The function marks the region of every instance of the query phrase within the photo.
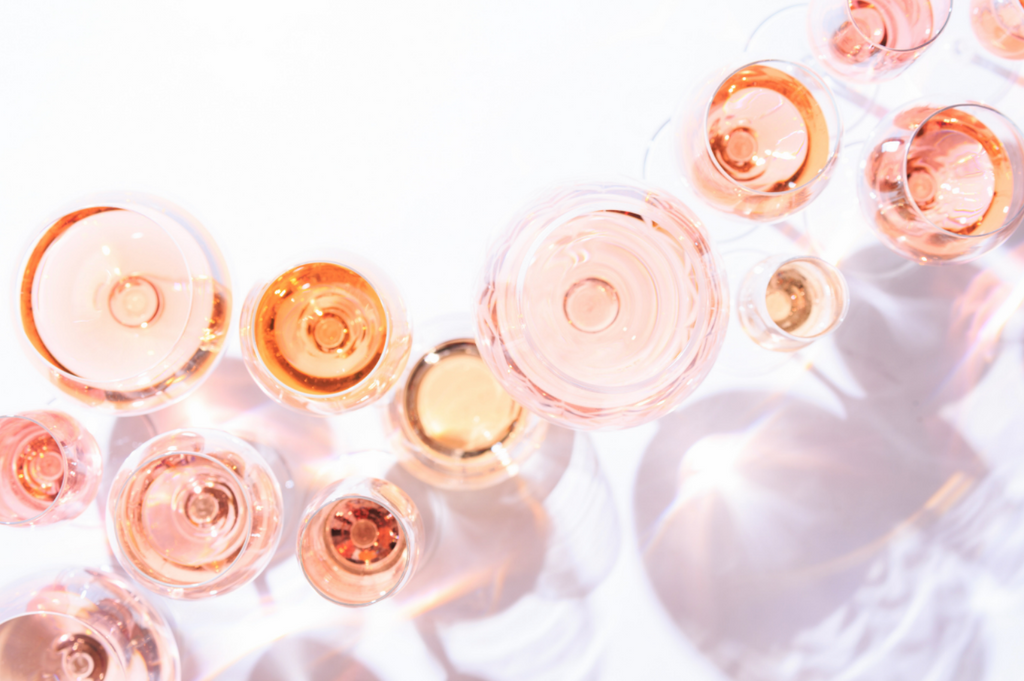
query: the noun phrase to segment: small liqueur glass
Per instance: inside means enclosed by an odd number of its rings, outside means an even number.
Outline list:
[[[102,473],[102,457],[100,448],[94,437],[74,418],[59,411],[39,410],[0,417],[0,525],[24,527],[48,524],[75,518],[83,512],[96,496]]]
[[[477,350],[509,395],[524,407],[550,421],[573,428],[624,428],[653,420],[673,409],[702,382],[717,356],[725,332],[728,297],[719,262],[701,223],[683,204],[669,194],[642,185],[619,183],[578,183],[553,188],[531,203],[513,220],[489,255],[476,315]]]
[[[48,220],[26,250],[15,287],[17,320],[22,345],[34,365],[59,389],[87,405],[120,414],[149,412],[178,401],[199,385],[216,364],[225,341],[231,310],[230,284],[226,264],[211,237],[194,217],[168,201],[148,195],[115,191],[86,198],[61,209],[55,218]]]
[[[775,222],[798,211],[812,201],[825,186],[839,154],[842,128],[836,104],[828,85],[810,69],[799,64],[780,60],[764,60],[749,63],[725,74],[715,73],[688,99],[673,123],[676,132],[675,145],[679,167],[686,181],[707,204],[723,212],[758,222]]]
[[[6,588],[0,596],[0,670],[5,681],[180,681],[179,653],[171,630],[163,616],[119,577],[99,570],[74,568],[38,577]]]
[[[948,22],[952,8],[952,0],[811,0],[808,15],[808,28],[812,49],[820,64],[837,77],[854,81],[869,82],[891,79],[900,74],[923,53],[939,36]]]
[[[114,478],[107,507],[107,531],[117,561],[137,581],[148,589],[172,598],[191,600],[224,594],[252,581],[269,563],[282,536],[283,495],[270,468],[251,444],[220,430],[196,428],[174,430],[151,439],[132,452]]]
[[[300,259],[252,289],[243,306],[241,317],[241,342],[245,365],[260,388],[275,401],[296,410],[321,415],[331,415],[365,406],[382,397],[399,380],[408,360],[411,343],[411,326],[408,313],[396,285],[374,265],[350,253],[335,256]]]
[[[411,498],[393,483],[372,477],[353,476],[342,479],[321,490],[308,505],[300,525],[297,548],[300,565],[307,580],[321,596],[341,605],[350,606],[370,605],[396,593],[411,578],[421,554],[424,530],[420,513]]]
[[[971,0],[971,25],[974,33],[983,48],[1002,59],[1017,60],[1024,59],[1024,0]]]
[[[845,279],[840,271],[826,261],[814,256],[771,256],[754,266],[746,276],[739,291],[738,316],[746,333],[760,346],[773,351],[788,352],[799,350],[834,331],[844,321],[849,305],[849,295]]]
[[[971,261],[1005,241],[1024,219],[1024,137],[1014,123],[993,108],[977,103],[947,103],[924,102],[908,105],[888,115],[865,144],[858,183],[859,202],[869,224],[884,244],[901,256],[922,264],[947,264]]]
[[[494,376],[476,348],[471,320],[452,319],[427,325],[418,335],[411,363],[393,395],[387,412],[392,444],[403,466],[415,476],[433,486],[451,489],[472,489],[490,486],[516,475],[524,462],[538,449],[547,431],[547,422],[534,415],[513,399]]]

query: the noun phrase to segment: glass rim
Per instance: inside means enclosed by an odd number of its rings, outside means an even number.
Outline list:
[[[796,255],[782,259],[775,256],[770,256],[760,263],[774,263],[773,269],[768,275],[768,282],[785,265],[795,262],[810,262],[834,276],[841,285],[841,308],[839,313],[832,322],[822,331],[810,336],[799,336],[783,330],[771,317],[767,312],[766,296],[760,294],[756,299],[759,313],[764,313],[765,318],[772,326],[772,330],[788,340],[808,344],[832,333],[844,320],[848,312],[850,300],[849,293],[849,287],[844,275],[835,265],[819,256],[811,255]]]
[[[39,520],[54,511],[58,505],[65,491],[69,470],[66,448],[58,437],[45,425],[32,417],[22,414],[13,415],[0,415],[0,422],[6,419],[18,419],[28,421],[40,427],[54,440],[60,451],[62,467],[62,475],[61,484],[52,502],[44,509],[30,518],[14,521],[0,521],[0,526],[10,526],[27,525]]]
[[[295,261],[288,265],[276,275],[268,277],[264,283],[252,288],[253,304],[248,326],[247,339],[252,345],[254,357],[260,367],[274,382],[278,387],[290,393],[300,395],[304,398],[318,402],[331,400],[343,397],[364,386],[374,375],[389,352],[394,330],[392,306],[387,297],[381,295],[381,288],[373,277],[367,276],[359,266],[346,264],[337,259],[328,258],[303,258]],[[332,264],[352,271],[369,284],[380,301],[385,314],[386,330],[384,342],[384,350],[365,377],[347,388],[331,393],[312,393],[300,390],[286,384],[270,369],[259,350],[256,341],[255,313],[270,286],[277,278],[290,271],[303,265]]]
[[[152,576],[138,568],[134,561],[128,560],[121,542],[121,534],[115,527],[121,524],[115,520],[114,541],[117,545],[117,549],[125,558],[126,565],[122,564],[134,578],[144,584],[148,582],[157,585],[162,589],[190,591],[208,586],[228,576],[245,553],[249,545],[252,534],[252,514],[253,504],[248,487],[236,472],[209,454],[201,452],[178,450],[171,450],[150,455],[137,464],[125,480],[118,493],[113,509],[108,508],[107,512],[112,520],[116,517],[123,496],[127,490],[131,481],[136,478],[142,468],[153,461],[176,455],[197,456],[211,462],[225,471],[237,482],[242,493],[247,513],[250,517],[250,526],[246,532],[244,540],[235,557],[227,567],[212,577],[201,582],[182,584],[167,582]]]
[[[845,0],[844,5],[847,20],[856,32],[869,44],[875,49],[884,52],[896,54],[905,54],[922,51],[932,43],[940,36],[947,25],[952,14],[952,0],[949,1],[947,10],[939,27],[928,40],[914,47],[901,49],[888,47],[877,43],[863,33],[852,16],[852,6],[853,0]]]
[[[76,622],[89,632],[89,635],[99,640],[107,650],[104,651],[108,654],[108,666],[110,658],[115,661],[121,678],[127,678],[126,671],[128,667],[119,646],[114,643],[105,632],[98,628],[85,622],[75,615],[45,610],[22,611],[9,617],[0,618],[0,627],[20,619],[30,618],[51,617],[66,621]],[[109,673],[105,673],[103,678],[110,678]]]
[[[324,496],[324,500],[311,511],[304,514],[297,534],[296,551],[302,574],[311,587],[324,598],[336,604],[351,607],[365,607],[376,603],[390,596],[409,579],[413,565],[417,539],[405,517],[383,494],[376,498],[363,492],[335,495],[344,482],[353,480],[357,475],[335,481],[322,490],[316,497]],[[311,523],[320,514],[334,504],[346,499],[361,499],[382,506],[395,518],[406,538],[404,566],[399,576],[384,594],[377,595],[371,600],[363,602],[356,602],[340,600],[329,594],[310,577],[306,569],[306,562],[301,549],[303,539],[311,529]],[[382,480],[371,476],[359,476],[356,482]]]
[[[1024,136],[1014,122],[995,108],[979,102],[963,102],[939,107],[916,125],[902,153],[900,176],[904,189],[903,193],[916,218],[920,219],[932,233],[941,234],[950,238],[966,240],[983,240],[991,238],[1001,233],[1015,223],[1024,213],[1024,200],[1015,213],[1007,216],[997,229],[979,234],[959,234],[938,226],[925,216],[909,190],[908,177],[908,161],[910,151],[920,131],[930,120],[943,113],[950,110],[970,107],[984,109],[998,116],[1003,124],[1008,126],[1022,144],[1020,153],[1024,154]],[[903,107],[896,112],[906,111],[909,107]]]
[[[196,276],[177,239],[158,221],[146,214],[145,210],[160,211],[142,203],[135,205],[108,192],[104,192],[71,202],[54,211],[56,217],[46,220],[43,227],[35,231],[23,249],[15,275],[17,303],[14,310],[18,320],[18,334],[27,341],[34,355],[52,371],[67,379],[83,384],[91,388],[123,391],[122,384],[132,381],[146,374],[174,355],[177,347],[184,336],[194,312],[193,306],[197,295],[194,284]],[[118,210],[134,213],[150,221],[169,239],[173,242],[188,275],[189,315],[176,337],[170,352],[145,369],[131,376],[101,380],[84,378],[64,367],[50,351],[40,352],[40,346],[47,348],[39,333],[33,310],[31,324],[39,345],[26,330],[29,324],[25,309],[32,310],[36,275],[47,250],[62,236],[77,224],[93,215],[111,210]],[[100,209],[65,226],[44,244],[45,239],[59,222],[68,216],[92,209]],[[28,270],[32,267],[32,280],[27,282]],[[210,279],[216,282],[216,278],[211,274]]]
[[[714,167],[727,182],[734,187],[753,196],[764,197],[785,197],[815,185],[828,177],[828,170],[836,162],[841,146],[843,131],[843,124],[833,92],[825,80],[818,75],[814,70],[799,63],[786,60],[769,58],[756,60],[740,65],[718,80],[713,91],[704,106],[701,130],[705,151],[708,155]],[[765,65],[780,64],[802,71],[827,94],[827,104],[835,120],[837,129],[835,135],[829,134],[829,154],[825,163],[815,176],[802,184],[779,192],[768,192],[749,188],[734,178],[724,169],[711,148],[708,136],[708,123],[712,101],[724,82],[744,69],[761,64]],[[808,90],[815,102],[822,106],[817,96]],[[826,112],[826,126],[828,117]]]

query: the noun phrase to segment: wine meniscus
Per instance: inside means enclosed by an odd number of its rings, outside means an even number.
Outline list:
[[[971,259],[1001,243],[1020,221],[1024,202],[1023,166],[1024,139],[1013,123],[991,108],[977,104],[962,104],[954,106],[912,105],[887,117],[866,146],[859,185],[861,204],[880,238],[897,253],[921,263],[957,262]]]
[[[823,188],[837,157],[841,132],[837,109],[826,84],[811,71],[800,65],[781,61],[762,61],[746,65],[720,79],[715,77],[684,107],[676,138],[680,167],[698,194],[715,208],[748,219],[764,221],[775,220],[795,212],[812,200]]]
[[[838,269],[822,259],[812,256],[786,257],[772,256],[754,266],[745,278],[739,292],[738,316],[744,329],[753,340],[766,349],[781,351],[792,351],[800,349],[833,331],[842,323],[848,309],[849,299],[845,279]]]
[[[252,446],[220,431],[197,429],[164,434],[139,447],[126,461],[112,485],[108,516],[119,561],[143,585],[176,598],[200,598],[230,591],[252,580],[270,560],[281,534],[282,497],[274,476]]]
[[[971,0],[971,24],[975,35],[983,47],[993,54],[1005,59],[1017,60],[1024,59],[1024,0]]]
[[[341,605],[354,606],[369,605],[393,594],[411,577],[421,550],[423,527],[418,510],[406,493],[390,482],[374,478],[349,477],[327,486],[309,504],[300,525],[297,550],[301,567],[308,581],[322,596]]]
[[[154,197],[126,194],[111,194],[84,201],[45,226],[24,259],[19,296],[19,306],[26,349],[35,362],[58,387],[87,404],[122,413],[141,413],[162,407],[186,395],[209,373],[221,351],[230,317],[230,293],[226,269],[213,241],[196,220],[179,208]]]
[[[398,378],[408,357],[409,333],[407,315],[393,285],[377,272],[371,278],[342,262],[312,261],[292,266],[263,285],[254,288],[243,309],[242,320],[243,353],[250,372],[265,392],[285,404],[302,410],[325,414],[364,405],[381,396]]]
[[[0,524],[23,526],[46,524],[76,517],[89,505],[97,492],[102,472],[102,460],[99,446],[95,439],[77,420],[62,412],[46,410],[0,417]]]

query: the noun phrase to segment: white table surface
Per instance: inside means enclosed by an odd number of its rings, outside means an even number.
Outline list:
[[[60,399],[21,356],[9,308],[0,329],[0,409],[9,413],[50,404],[82,418],[106,446],[105,484],[133,447],[162,429],[211,424],[244,433],[279,450],[291,469],[290,528],[274,564],[252,584],[224,597],[183,604],[152,596],[173,622],[183,659],[183,678],[241,681],[452,679],[925,680],[1020,681],[1024,670],[1024,330],[1024,232],[974,264],[944,268],[901,268],[869,235],[852,200],[852,181],[869,121],[847,133],[847,149],[827,191],[812,208],[781,226],[738,227],[678,188],[718,241],[732,284],[760,254],[817,250],[838,263],[851,281],[852,311],[840,331],[789,362],[756,355],[734,335],[708,380],[679,410],[661,421],[626,431],[579,435],[557,430],[520,479],[485,493],[436,494],[391,469],[432,515],[433,549],[402,595],[356,611],[331,605],[306,586],[291,549],[296,509],[325,471],[370,469],[380,461],[349,453],[387,445],[380,405],[326,420],[291,413],[265,399],[244,371],[235,335],[217,372],[189,400],[151,416],[114,420]],[[729,61],[738,64],[745,41],[761,20],[788,3],[775,1],[451,2],[220,3],[8,2],[0,6],[0,260],[9,287],[21,247],[54,207],[91,192],[122,188],[153,192],[179,202],[205,223],[230,261],[236,315],[248,288],[291,254],[329,245],[357,252],[383,265],[403,291],[416,323],[470,311],[488,242],[533,193],[558,180],[640,177],[648,141],[700,76]],[[50,565],[111,566],[99,505],[74,522],[30,530],[0,529],[0,585]],[[913,97],[919,64],[877,94],[884,107]],[[997,106],[1024,125],[1024,86],[1017,85]],[[675,191],[674,180],[653,151],[646,174]]]

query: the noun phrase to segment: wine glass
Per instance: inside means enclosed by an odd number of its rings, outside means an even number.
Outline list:
[[[714,363],[725,331],[728,303],[726,284],[716,255],[699,220],[676,198],[647,186],[622,183],[577,183],[551,189],[529,204],[511,224],[489,255],[476,315],[477,350],[507,392],[525,408],[553,422],[574,428],[622,428],[650,421],[670,411],[697,387]]]
[[[675,122],[677,159],[680,170],[692,189],[712,208],[749,220],[771,222],[791,215],[811,202],[823,189],[839,154],[842,125],[829,86],[815,72],[800,64],[779,60],[754,61],[726,74],[714,74],[683,106]]]
[[[99,570],[75,568],[33,578],[5,589],[0,598],[0,670],[5,681],[180,681],[179,649],[164,617],[119,577]]]
[[[16,289],[22,344],[33,364],[59,389],[85,404],[120,414],[148,412],[168,405],[187,395],[212,371],[223,347],[231,311],[230,283],[224,260],[210,236],[194,217],[168,201],[145,194],[114,192],[88,197],[64,208],[38,232],[23,257]]]
[[[118,562],[137,582],[156,592],[177,599],[199,599],[233,591],[255,578],[270,562],[281,536],[283,505],[281,490],[270,468],[251,444],[220,430],[199,428],[174,430],[151,439],[132,452],[118,472],[112,484],[107,507],[107,533]]]
[[[991,107],[976,103],[952,103],[925,102],[908,105],[888,115],[865,145],[858,184],[859,201],[871,227],[882,242],[899,255],[922,264],[945,264],[971,261],[1005,241],[1024,218],[1024,138],[1014,123]]]
[[[335,256],[300,259],[252,289],[243,306],[241,317],[241,337],[244,362],[257,384],[271,398],[288,407],[308,413],[330,415],[365,406],[381,398],[398,380],[408,360],[411,343],[411,326],[408,313],[396,286],[385,274],[371,264],[349,253]]]
[[[78,517],[96,496],[102,473],[102,457],[100,448],[94,437],[74,418],[59,411],[37,410],[9,416],[0,416],[0,525],[19,526],[23,527],[48,524]]]
[[[527,410],[508,394],[483,360],[474,340],[472,321],[467,318],[451,318],[426,325],[418,335],[411,362],[390,401],[387,412],[392,444],[403,466],[418,478],[434,486],[453,489],[481,488],[496,484],[517,474],[520,467],[539,447],[547,431],[547,423]]]
[[[820,64],[837,77],[864,82],[895,78],[926,51],[938,37],[947,23],[952,9],[952,0],[811,0],[808,15],[808,27],[812,49]]]
[[[373,477],[352,476],[341,479],[321,490],[308,505],[300,525],[297,548],[300,565],[307,580],[320,595],[338,604],[349,606],[369,605],[394,594],[409,580],[420,557],[424,531],[420,513],[411,498],[393,483]]]
[[[998,57],[1011,60],[1024,60],[1024,3],[1020,0],[971,0],[971,27],[982,47]]]
[[[789,352],[801,349],[835,330],[845,318],[849,304],[849,294],[845,279],[839,270],[823,259],[813,256],[770,256],[753,267],[744,279],[739,291],[738,314],[742,326],[751,339],[764,348],[776,351]]]

